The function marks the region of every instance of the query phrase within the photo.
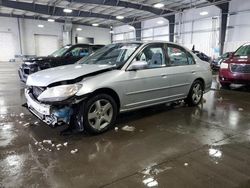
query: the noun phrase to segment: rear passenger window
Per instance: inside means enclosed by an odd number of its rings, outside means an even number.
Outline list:
[[[178,66],[192,64],[194,63],[191,57],[188,58],[187,54],[185,53],[187,52],[177,46],[168,46],[167,50],[169,59],[169,65],[172,66]]]

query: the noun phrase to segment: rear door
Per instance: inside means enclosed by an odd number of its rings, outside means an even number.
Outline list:
[[[169,86],[169,93],[172,97],[178,99],[176,98],[184,97],[188,94],[189,90],[190,87],[195,77],[196,73],[196,66],[195,61],[193,57],[190,53],[180,46],[172,44],[168,44],[167,47],[167,65],[168,67],[167,74]]]

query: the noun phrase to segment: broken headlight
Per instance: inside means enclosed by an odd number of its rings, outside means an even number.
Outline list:
[[[56,102],[65,100],[70,97],[76,94],[82,86],[81,84],[73,84],[69,85],[64,85],[52,87],[47,89],[38,96],[38,100],[40,101],[49,102]]]

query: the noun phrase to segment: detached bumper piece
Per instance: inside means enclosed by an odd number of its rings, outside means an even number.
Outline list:
[[[40,102],[36,100],[32,93],[31,93],[29,89],[25,89],[25,96],[27,100],[27,107],[29,111],[41,120],[47,124],[53,127],[57,126],[55,125],[60,125],[64,123],[67,124],[69,124],[71,115],[73,114],[73,110],[71,107],[67,106],[58,106],[58,107],[50,105],[40,103]]]

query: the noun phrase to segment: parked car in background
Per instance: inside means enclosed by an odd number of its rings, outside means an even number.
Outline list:
[[[100,45],[80,44],[76,44],[74,45],[67,45],[59,49],[50,55],[45,57],[39,57],[27,59],[25,61],[20,67],[18,71],[19,75],[21,81],[26,82],[28,75],[29,75],[40,70],[43,70],[49,68],[63,65],[72,64],[76,62],[83,57],[84,57],[99,49],[105,45]]]
[[[211,66],[212,70],[219,70],[220,68],[220,64],[225,60],[229,58],[232,53],[233,52],[227,52],[217,58],[213,60],[212,59]]]
[[[208,56],[202,52],[194,50],[192,52],[203,61],[205,61],[209,63],[211,63],[211,57]]]
[[[197,58],[192,52],[181,46],[173,43],[157,42],[146,42],[148,43],[137,42],[119,43],[107,45],[89,56],[85,57],[76,64],[58,67],[51,69],[41,71],[33,74],[28,77],[25,93],[28,109],[39,118],[50,125],[54,125],[63,123],[76,125],[79,130],[83,130],[93,133],[100,133],[112,127],[114,124],[118,113],[129,111],[150,106],[168,102],[177,101],[185,99],[186,103],[192,106],[198,105],[202,99],[203,93],[210,89],[212,80],[210,65]]]
[[[219,76],[219,80],[223,88],[224,87],[229,87],[231,83],[240,84],[250,84],[250,43],[247,43],[238,48],[234,53],[232,53],[231,57],[221,63],[220,67]]]

